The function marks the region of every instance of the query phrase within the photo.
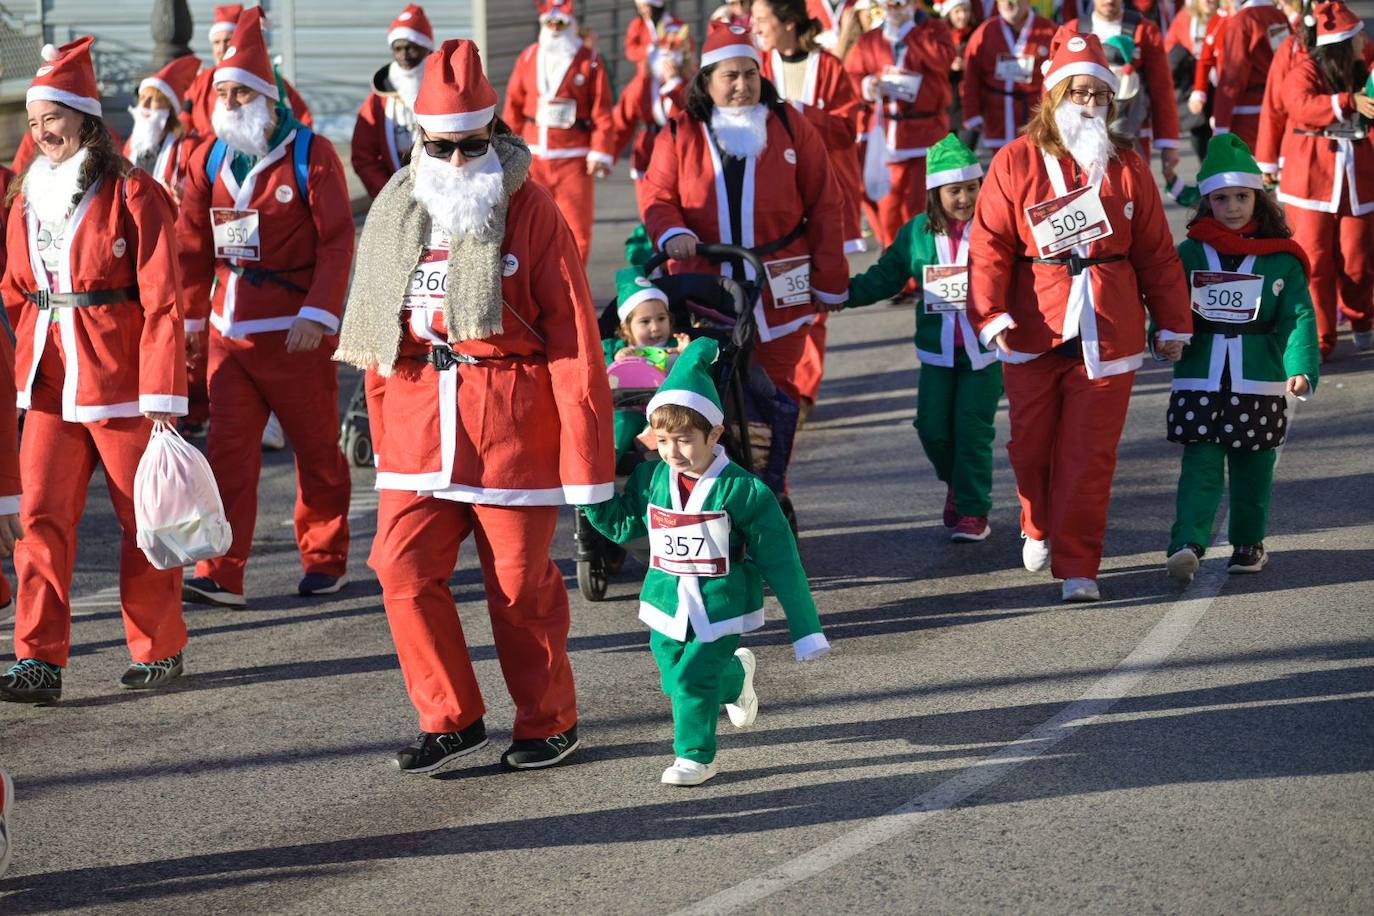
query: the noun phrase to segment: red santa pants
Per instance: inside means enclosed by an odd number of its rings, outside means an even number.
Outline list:
[[[16,658],[35,658],[64,668],[68,661],[71,627],[70,590],[76,551],[78,523],[83,513],[89,482],[97,466],[103,467],[108,493],[121,528],[119,586],[127,642],[133,661],[148,663],[172,657],[187,645],[187,631],[181,612],[182,569],[158,570],[151,565],[137,545],[133,495],[133,478],[150,436],[151,422],[143,417],[110,419],[87,423],[65,422],[57,411],[38,406],[35,391],[35,407],[27,412],[20,451],[21,472],[25,483],[20,515],[25,534],[14,549],[18,594],[15,628]]]
[[[380,493],[377,530],[369,561],[383,588],[383,601],[408,691],[424,732],[460,731],[484,715],[485,709],[448,579],[456,567],[460,544],[473,533],[483,575],[497,658],[516,709],[514,739],[542,739],[570,729],[577,721],[573,672],[566,648],[570,620],[569,601],[561,575],[549,554],[557,523],[557,506],[510,507],[461,503],[405,491],[385,490]]]
[[[778,388],[782,390],[796,403],[800,406],[804,392],[802,385],[807,372],[803,365],[810,336],[808,325],[797,330],[769,341],[756,343],[752,356],[753,362],[763,370]]]
[[[1060,580],[1075,577],[1096,579],[1100,565],[1118,444],[1127,412],[1135,372],[1089,380],[1083,361],[1047,354],[1024,364],[1004,364],[1004,385],[1008,397],[1011,433],[1007,451],[1015,474],[1021,508],[1021,528],[1029,537],[1050,542],[1052,574]]]
[[[339,432],[337,367],[331,360],[333,338],[326,338],[314,352],[287,353],[284,331],[255,334],[248,338],[226,338],[211,330],[209,362],[210,424],[207,452],[234,535],[227,555],[197,564],[197,575],[210,577],[222,588],[241,594],[256,521],[261,460],[261,438],[269,413],[275,413],[294,452],[297,481],[294,528],[304,570],[337,577],[345,574],[349,540],[347,516],[351,492],[350,473],[338,445]]]
[[[801,397],[812,404],[816,402],[820,385],[823,379],[825,350],[827,336],[826,313],[817,314],[815,321],[801,331],[806,337],[803,353],[797,371],[797,384]]]
[[[1340,211],[1334,214],[1288,205],[1286,214],[1295,239],[1308,254],[1312,270],[1309,280],[1315,310],[1321,355],[1326,358],[1334,349],[1337,342],[1338,301],[1342,313],[1349,319],[1354,330],[1367,331],[1374,327],[1374,213],[1358,216],[1350,215],[1348,196],[1342,198]]]
[[[1243,114],[1233,115],[1229,131],[1242,139],[1249,150],[1254,150],[1258,139],[1260,115],[1256,114]]]
[[[551,193],[562,215],[572,231],[583,262],[587,262],[591,244],[594,209],[594,178],[587,174],[585,157],[579,156],[561,159],[533,158],[529,174]]]
[[[864,196],[864,210],[869,222],[883,249],[890,245],[903,225],[925,209],[926,203],[925,174],[926,162],[924,157],[919,157],[890,164],[891,190],[883,199],[875,203]]]

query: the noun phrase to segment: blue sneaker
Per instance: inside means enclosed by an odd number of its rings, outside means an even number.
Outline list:
[[[62,668],[36,659],[29,658],[20,660],[0,677],[0,700],[24,703],[37,703],[52,702],[60,699],[62,684]]]

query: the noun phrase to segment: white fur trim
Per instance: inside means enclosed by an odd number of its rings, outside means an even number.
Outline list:
[[[757,50],[752,45],[730,44],[702,55],[700,68],[705,68],[731,58],[749,58],[761,66],[761,58]]]
[[[612,498],[615,494],[615,485],[612,481],[606,483],[571,485],[565,484],[562,489],[564,498],[569,505],[589,505],[604,502]]]
[[[814,298],[827,305],[839,305],[848,301],[848,292],[838,293],[830,293],[813,286],[811,292]]]
[[[1340,99],[1338,94],[1332,94],[1330,97],[1333,111],[1337,120],[1342,120],[1344,117],[1342,107],[1340,103]]]
[[[1179,140],[1175,139],[1161,138],[1152,138],[1152,145],[1158,149],[1175,149],[1179,148]]]
[[[724,417],[723,410],[707,398],[694,392],[683,389],[660,389],[646,406],[646,414],[651,416],[658,407],[666,405],[674,405],[686,407],[698,412],[714,426],[722,425]]]
[[[981,114],[967,119],[963,122],[966,129],[973,130],[981,128],[984,123],[984,118]]]
[[[52,101],[99,118],[103,114],[99,99],[82,96],[50,86],[31,86],[26,92],[26,105],[31,104],[36,101]]]
[[[414,29],[403,27],[398,27],[390,31],[387,36],[387,43],[388,47],[397,40],[405,39],[430,51],[434,51],[434,39]]]
[[[206,330],[207,326],[207,319],[187,319],[183,321],[185,333],[198,333]]]
[[[1044,92],[1048,93],[1054,86],[1065,80],[1077,75],[1084,75],[1096,77],[1106,83],[1114,94],[1119,86],[1119,79],[1111,70],[1091,61],[1078,61],[1063,66],[1050,72],[1045,78],[1044,85]]]
[[[617,302],[617,314],[622,321],[626,320],[637,306],[645,301],[656,300],[668,304],[668,296],[656,287],[650,287],[638,291],[623,302]]]
[[[586,153],[586,159],[590,162],[604,165],[609,168],[614,166],[615,162],[615,158],[605,153],[592,150]],[[546,154],[545,158],[548,158]]]
[[[237,67],[228,67],[221,65],[215,69],[212,85],[217,85],[224,82],[237,82],[266,96],[275,101],[279,100],[279,95],[275,82],[270,82],[251,72]]]
[[[1363,31],[1364,27],[1363,21],[1358,23],[1352,28],[1343,32],[1320,35],[1316,38],[1315,45],[1319,47],[1338,43],[1346,40]]]
[[[485,126],[491,122],[497,110],[494,105],[479,110],[444,114],[415,114],[416,122],[428,132],[439,133],[456,133],[474,130]]]
[[[958,183],[982,177],[984,173],[980,164],[975,163],[966,167],[936,172],[928,172],[926,176],[926,187],[928,191],[945,185]]]
[[[1224,187],[1242,187],[1263,190],[1264,186],[1262,175],[1248,172],[1223,172],[1210,176],[1199,183],[1199,192],[1204,195]]]
[[[138,404],[140,412],[144,413],[153,412],[169,413],[175,416],[185,416],[188,412],[188,398],[184,396],[166,395],[140,395]]]
[[[232,33],[236,27],[236,22],[230,22],[224,21],[213,23],[209,29],[208,34],[208,39],[213,40],[217,34],[225,32]]]
[[[1009,313],[1003,313],[988,323],[978,335],[979,339],[985,347],[995,347],[994,339],[1001,331],[1016,327],[1016,323]]]
[[[798,640],[793,643],[795,659],[799,661],[809,660],[821,657],[829,653],[831,646],[824,634],[820,633],[813,633]]]
[[[16,495],[0,497],[0,515],[17,515],[20,511],[21,496]]]
[[[59,55],[59,50],[55,44],[47,43],[41,48],[40,55],[43,61],[48,62],[55,61]]]
[[[173,111],[180,113],[182,109],[182,100],[168,83],[154,76],[146,78],[139,85],[139,95],[145,88],[154,88],[166,96],[171,103]]]
[[[336,334],[339,329],[339,318],[332,313],[325,310],[306,306],[300,309],[296,317],[313,321],[324,326],[327,334]]]

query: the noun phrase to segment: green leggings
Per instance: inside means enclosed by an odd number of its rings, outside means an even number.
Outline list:
[[[926,455],[934,467],[939,480],[952,485],[957,513],[967,516],[988,516],[991,510],[992,468],[992,447],[997,406],[1003,392],[1001,364],[996,363],[975,371],[965,353],[959,350],[953,369],[922,364],[919,378],[917,414],[914,424]]]
[[[650,630],[650,648],[660,670],[663,693],[671,699],[674,723],[674,751],[676,756],[705,764],[712,763],[716,753],[716,732],[721,705],[735,701],[743,688],[744,672],[742,663],[733,656],[741,641],[740,635],[727,635],[709,643],[700,642],[689,628],[687,642],[675,640],[656,631]]]
[[[1185,444],[1176,498],[1176,520],[1171,530],[1170,554],[1190,543],[1206,548],[1211,539],[1211,531],[1225,486],[1225,475],[1228,464],[1230,476],[1230,515],[1228,537],[1232,546],[1251,545],[1262,542],[1266,533],[1273,475],[1277,454],[1273,449],[1250,451],[1229,448],[1215,443]]]

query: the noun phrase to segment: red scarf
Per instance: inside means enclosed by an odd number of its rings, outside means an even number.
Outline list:
[[[1288,253],[1297,258],[1302,265],[1305,273],[1310,277],[1311,267],[1306,253],[1292,238],[1252,238],[1245,234],[1256,230],[1257,224],[1253,221],[1238,231],[1230,229],[1213,217],[1203,217],[1187,229],[1189,238],[1211,246],[1222,254],[1243,256]]]

